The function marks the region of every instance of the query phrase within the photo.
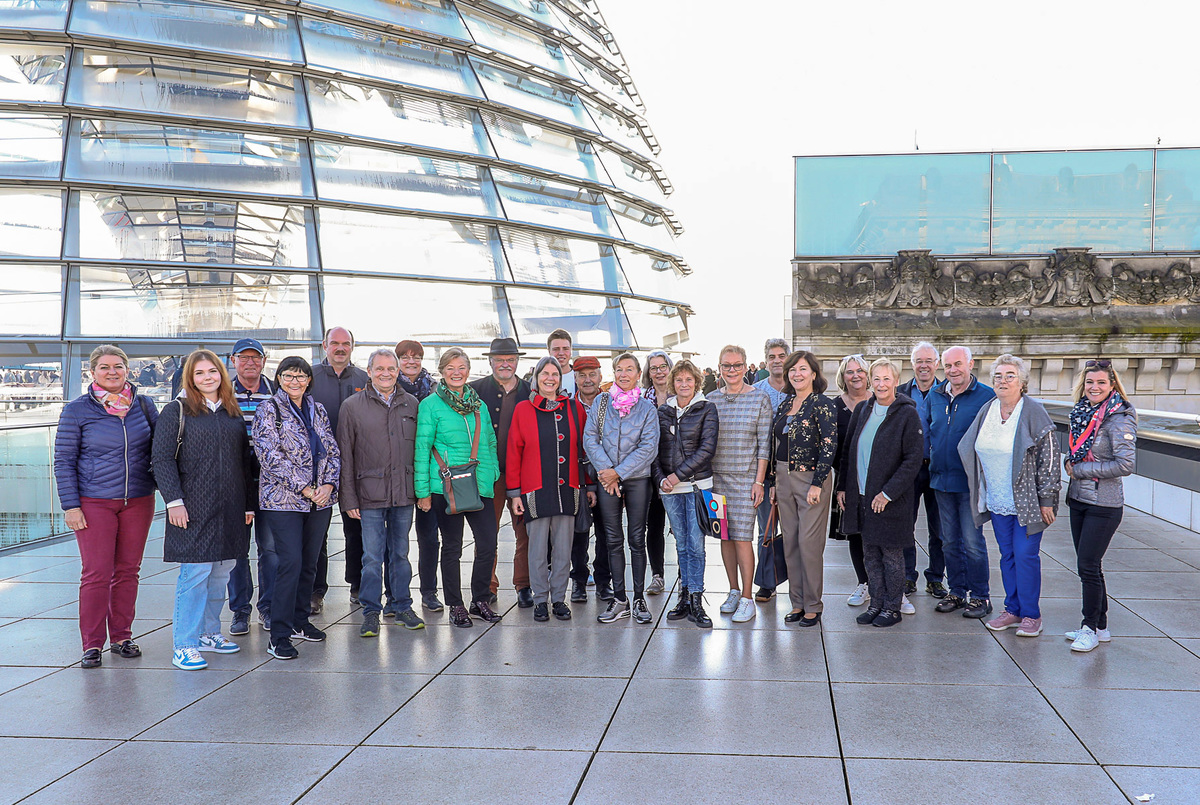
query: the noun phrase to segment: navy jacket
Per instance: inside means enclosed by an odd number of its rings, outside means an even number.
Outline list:
[[[928,423],[930,450],[930,487],[938,491],[956,493],[969,493],[968,479],[958,452],[958,445],[984,405],[996,396],[993,389],[972,376],[971,383],[963,393],[952,399],[948,391],[949,380],[941,381],[932,388],[923,402],[925,409],[923,422]]]
[[[138,395],[135,386],[132,406],[124,418],[107,413],[102,404],[88,392],[67,404],[61,413],[55,440],[54,470],[61,507],[65,510],[80,507],[80,497],[114,500],[134,498],[154,494],[155,482],[150,470],[152,434],[159,415],[152,401]]]

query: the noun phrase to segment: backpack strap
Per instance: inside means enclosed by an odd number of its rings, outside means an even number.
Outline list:
[[[601,396],[599,412],[598,413],[598,440],[603,444],[603,430],[607,411],[609,407],[611,396],[609,392],[603,392]]]
[[[175,459],[178,460],[182,444],[184,432],[184,424],[185,412],[182,400],[176,399],[179,409],[179,420],[177,430],[177,443],[175,453]]]
[[[275,412],[277,434],[281,434],[283,426],[283,416],[282,411],[276,399],[272,396],[270,400]]]
[[[479,412],[475,410],[474,414],[475,426],[472,442],[472,446],[469,460],[473,462],[477,461],[480,436],[481,420]],[[464,422],[466,421],[464,416]]]

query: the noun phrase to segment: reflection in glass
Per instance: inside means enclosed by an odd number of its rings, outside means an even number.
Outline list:
[[[504,247],[515,281],[564,287],[629,293],[629,288],[617,262],[612,245],[600,242],[553,233],[520,230],[504,227],[501,234]]]
[[[67,178],[71,179],[192,188],[200,188],[295,196],[311,196],[311,179],[307,174],[306,144],[303,140],[245,132],[233,132],[146,123],[75,119],[68,145]]]
[[[634,122],[619,115],[612,111],[589,100],[584,100],[584,105],[590,115],[595,121],[603,135],[617,144],[637,154],[650,158],[654,155],[653,150],[645,138],[640,129]]]
[[[237,339],[252,330],[261,341],[313,339],[310,303],[312,278],[303,275],[269,274],[189,268],[114,267],[80,267],[80,336],[110,336],[117,332],[131,337],[202,338]]]
[[[196,0],[76,0],[70,26],[70,33],[98,36],[107,39],[132,41],[164,46],[175,46],[211,52],[237,54],[294,63],[303,61],[294,16],[280,11],[252,10]]]
[[[34,45],[23,45],[0,41],[0,100],[31,103],[61,103],[66,72],[66,51],[64,47],[44,44]],[[15,13],[3,10],[3,2],[0,2],[0,16]]]
[[[672,349],[687,339],[686,321],[679,306],[636,299],[626,297],[621,300],[632,326],[639,348],[643,350],[662,349]]]
[[[62,192],[57,189],[25,188],[2,188],[0,192],[0,256],[59,257],[62,243]]]
[[[331,270],[378,272],[486,280],[505,279],[503,264],[498,263],[495,228],[479,224],[322,207],[318,212],[320,245],[324,268]]]
[[[419,210],[499,217],[501,213],[494,191],[485,177],[485,169],[476,165],[364,147],[313,141],[314,163],[319,194],[322,199]]]
[[[49,30],[61,32],[65,29],[69,8],[69,0],[0,0],[0,29],[33,30]]]
[[[679,282],[685,275],[679,265],[671,260],[623,246],[617,245],[616,251],[625,275],[635,294],[663,299],[678,299],[681,294]]]
[[[285,267],[316,265],[308,254],[304,208],[246,201],[221,200],[80,190],[72,195],[72,220],[77,221],[80,243],[75,256],[98,259]]]
[[[624,316],[618,298],[553,292],[512,287],[507,289],[509,303],[517,328],[521,344],[526,347],[540,349],[552,331],[561,328],[573,333],[576,348],[597,347],[634,348],[635,344],[629,324]]]
[[[75,105],[139,110],[161,114],[297,127],[308,127],[298,76],[283,72],[210,62],[187,61],[156,56],[134,55],[76,49],[68,94],[68,102]]]
[[[460,95],[481,97],[481,91],[463,56],[447,49],[382,33],[326,21],[306,18],[302,20],[305,49],[309,64],[373,79],[441,90]]]
[[[43,336],[60,336],[61,327],[62,267],[57,265],[0,264],[0,335],[24,337]]]
[[[1133,151],[994,154],[993,227],[993,253],[1043,252],[1060,247],[1090,247],[1096,252],[1146,251],[1150,250],[1153,173],[1153,151]]]
[[[674,255],[679,255],[679,250],[676,244],[672,227],[662,213],[609,196],[609,204],[618,221],[626,240]]]
[[[32,177],[57,179],[60,173],[62,152],[63,117],[14,113],[2,113],[0,117],[0,176],[23,178]]]
[[[597,30],[599,22],[590,18],[585,10],[584,22],[571,14],[563,12],[559,14],[567,31],[582,45],[585,51],[590,57],[599,59],[607,62],[614,67],[620,67],[619,62],[604,39],[604,35]]]
[[[607,236],[617,235],[613,219],[602,194],[566,183],[493,168],[492,175],[509,220],[542,225],[555,228]]]
[[[301,0],[301,6],[339,11],[357,17],[409,29],[469,42],[470,38],[452,2],[448,0]]]
[[[307,82],[309,102],[315,129],[442,150],[492,156],[486,134],[476,112],[466,106],[398,91],[386,90],[341,81],[310,77]]]
[[[549,3],[544,0],[493,0],[493,4],[513,11],[521,15],[555,29],[564,30],[564,25],[553,12]]]
[[[55,492],[53,469],[53,446],[55,427],[48,426],[0,431],[0,464],[5,470],[5,506],[0,515],[0,549],[52,536],[65,530],[65,520]],[[20,366],[0,369],[0,409],[38,407],[35,422],[54,418],[45,398],[50,395],[61,402],[61,376],[54,386],[40,386],[40,378],[48,372],[40,364],[23,372]],[[38,378],[36,382],[3,383],[4,375],[13,375],[18,371]],[[20,422],[20,412],[12,415],[14,422]],[[10,418],[6,413],[0,413],[0,421]]]
[[[421,341],[429,348],[429,342],[439,342],[488,344],[492,338],[512,335],[512,329],[503,292],[499,287],[373,278],[355,278],[325,274],[323,311],[326,322],[352,322],[356,339],[360,342],[395,343],[405,337]]]
[[[597,163],[595,150],[589,142],[555,129],[551,129],[535,123],[484,111],[481,115],[501,159],[533,166],[553,172],[601,183],[610,183],[602,168]]]
[[[1157,151],[1155,195],[1155,220],[1154,251],[1200,250],[1200,149],[1174,149]]]
[[[545,118],[562,122],[595,132],[595,127],[584,108],[581,100],[577,94],[558,85],[471,56],[470,61],[485,88],[488,98],[494,102],[526,111]]]
[[[569,62],[558,44],[530,30],[516,24],[462,5],[459,10],[476,42],[484,47],[503,53],[560,75],[576,80],[581,80],[580,74]]]
[[[639,110],[637,105],[629,95],[624,84],[617,75],[594,64],[582,57],[572,53],[571,60],[583,77],[587,84],[608,98],[614,101],[633,114],[638,114]]]
[[[666,206],[667,198],[658,182],[654,172],[650,166],[602,145],[598,145],[596,149],[604,166],[616,187],[627,192],[661,206]]]

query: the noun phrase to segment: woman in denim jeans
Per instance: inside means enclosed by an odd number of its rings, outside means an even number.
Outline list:
[[[702,491],[713,486],[712,461],[715,454],[719,427],[716,409],[700,391],[704,378],[689,360],[681,360],[672,367],[668,386],[675,394],[657,408],[660,428],[659,450],[651,469],[655,486],[659,490],[676,539],[681,588],[677,605],[666,615],[669,620],[688,619],[702,628],[712,628],[712,622],[703,607],[705,557],[704,536],[698,523],[697,506]]]

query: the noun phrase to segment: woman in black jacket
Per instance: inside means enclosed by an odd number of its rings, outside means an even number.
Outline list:
[[[915,522],[911,514],[916,478],[924,458],[924,436],[915,403],[905,395],[896,393],[900,370],[890,359],[880,358],[870,365],[870,376],[874,397],[857,407],[851,419],[849,433],[838,483],[838,499],[843,508],[842,525],[844,533],[861,533],[871,598],[870,607],[856,619],[859,624],[887,627],[900,622],[905,577],[904,548],[913,547]]]
[[[253,455],[243,418],[221,359],[208,350],[198,350],[189,355],[183,367],[181,395],[161,413],[153,445],[153,471],[167,507],[168,521],[165,532],[164,561],[181,563],[176,592],[173,625],[174,648],[173,665],[183,670],[199,670],[208,666],[200,652],[235,653],[241,648],[221,635],[220,614],[225,602],[228,577],[237,558],[248,553],[248,526],[255,517],[251,483],[254,473]]]
[[[703,595],[705,560],[704,535],[699,526],[697,512],[702,490],[711,489],[713,484],[712,461],[715,454],[718,435],[718,417],[716,409],[699,391],[704,377],[689,360],[681,360],[672,367],[668,386],[675,394],[657,408],[660,427],[659,451],[651,467],[654,484],[659,491],[676,540],[681,586],[679,602],[666,616],[670,621],[686,617],[702,628],[711,628],[713,623],[703,608]]]

